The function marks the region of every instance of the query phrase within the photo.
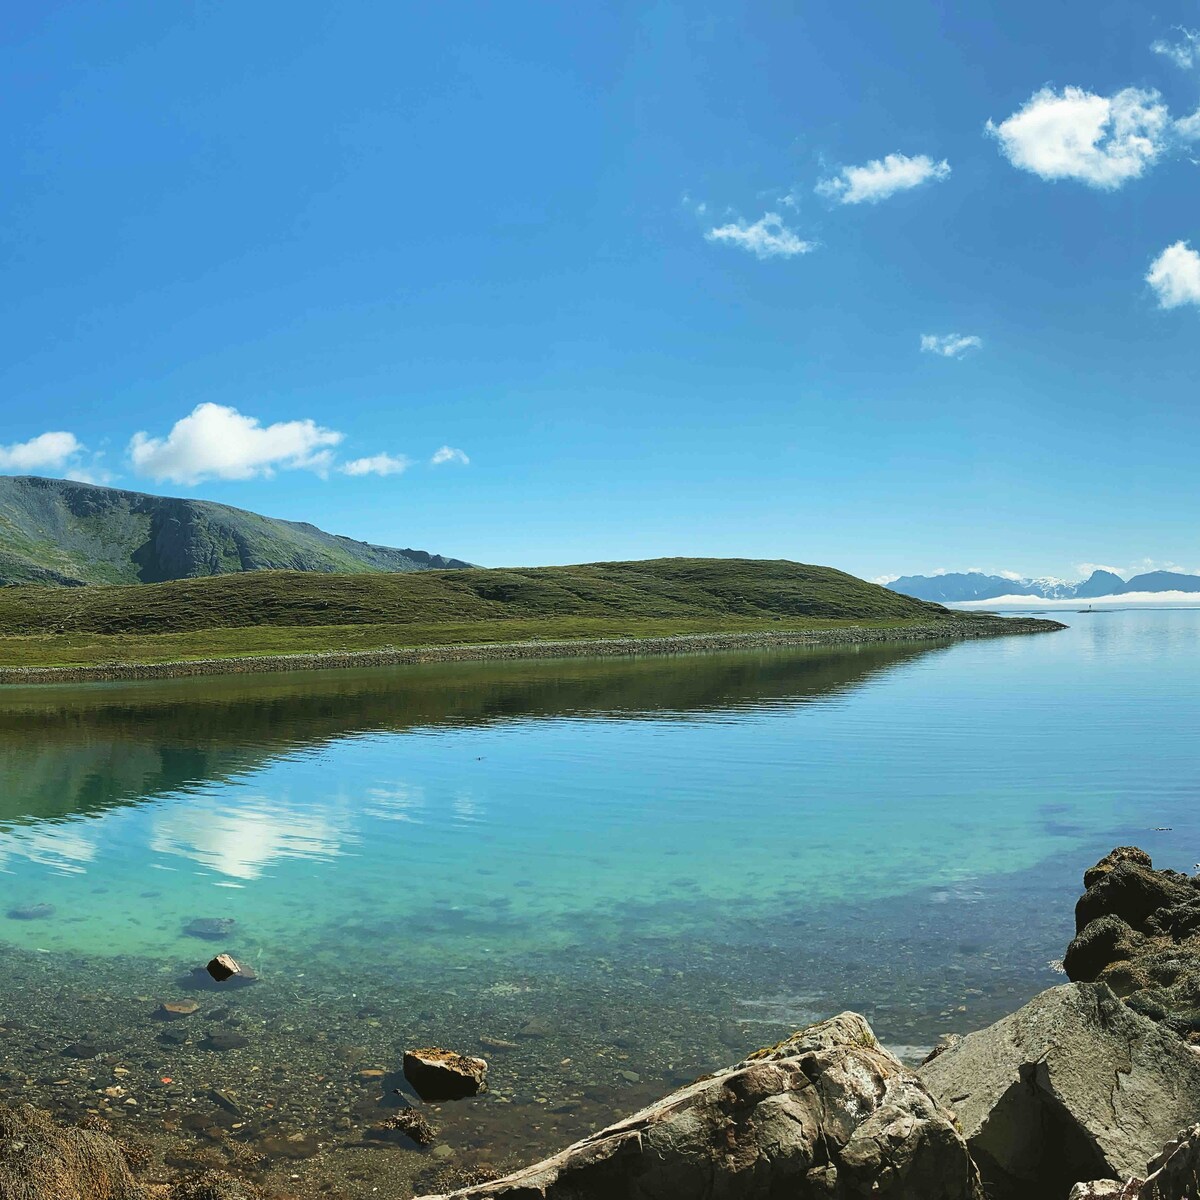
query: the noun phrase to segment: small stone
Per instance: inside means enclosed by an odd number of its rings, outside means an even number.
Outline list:
[[[442,1143],[432,1148],[430,1153],[433,1158],[440,1160],[446,1160],[452,1158],[455,1154],[454,1149],[447,1144]]]
[[[204,1049],[220,1052],[244,1048],[250,1045],[249,1039],[243,1035],[231,1030],[212,1030],[200,1045]]]
[[[492,1051],[501,1051],[514,1049],[518,1048],[518,1043],[497,1038],[482,1036],[479,1040],[480,1044],[485,1050]]]
[[[174,1001],[165,1001],[160,1003],[156,1016],[164,1020],[175,1020],[192,1015],[199,1011],[200,1006],[197,1001],[189,999]]]
[[[208,1091],[209,1098],[221,1108],[235,1116],[244,1116],[244,1111],[231,1094],[223,1089],[213,1088]]]
[[[8,919],[28,921],[49,918],[55,914],[55,906],[47,902],[26,906],[18,906],[8,910],[7,915]]]
[[[63,1056],[84,1060],[94,1059],[99,1053],[99,1049],[94,1045],[88,1042],[80,1041],[71,1044],[63,1048],[61,1052]]]
[[[637,1084],[641,1082],[641,1078],[639,1074],[630,1070],[622,1070],[619,1074],[624,1081],[630,1084]]]
[[[184,927],[184,935],[206,940],[222,940],[230,934],[236,925],[236,921],[231,918],[202,918],[194,920]]]
[[[460,1099],[475,1095],[486,1089],[487,1062],[481,1058],[464,1056],[442,1048],[431,1047],[406,1051],[403,1060],[403,1070],[405,1077],[423,1101],[432,1102]]]
[[[218,983],[224,983],[229,981],[244,982],[253,982],[258,978],[252,969],[240,963],[230,955],[226,953],[222,953],[214,958],[206,965],[205,969],[210,977]]]

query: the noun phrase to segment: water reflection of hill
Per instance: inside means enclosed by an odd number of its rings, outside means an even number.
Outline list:
[[[530,718],[602,716],[618,719],[649,719],[710,713],[766,703],[799,704],[859,686],[872,676],[940,649],[923,643],[648,658],[461,664],[64,687],[6,688],[0,694],[0,824],[92,813],[244,772],[275,758],[345,737],[441,725],[482,725]]]

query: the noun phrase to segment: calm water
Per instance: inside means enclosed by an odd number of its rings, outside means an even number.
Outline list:
[[[301,1194],[406,1194],[465,1170],[548,1148],[813,1018],[850,1006],[867,1012],[882,1037],[914,1054],[944,1031],[981,1026],[1055,981],[1082,869],[1118,842],[1144,845],[1161,865],[1190,871],[1200,854],[1199,611],[1069,614],[1070,631],[965,644],[728,654],[621,661],[492,664],[57,689],[5,689],[0,695],[0,913],[50,905],[38,919],[0,919],[4,1089],[69,1112],[98,1108],[111,1120],[172,1137],[174,1161],[262,1161]],[[439,1112],[440,1146],[433,1155],[375,1129],[392,1104],[400,1048],[436,1042],[475,1052],[491,1041],[492,1095]],[[262,982],[232,995],[197,992],[201,1012],[169,1026],[152,1018],[157,1001],[191,995],[186,971],[224,948],[256,966]],[[236,921],[221,942],[202,942],[183,931],[197,917]],[[211,1097],[214,1086],[233,1092],[234,1110]],[[81,1039],[96,1056],[62,1054]]]

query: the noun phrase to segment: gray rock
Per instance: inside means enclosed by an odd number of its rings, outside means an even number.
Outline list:
[[[1116,1180],[1098,1180],[1075,1184],[1069,1193],[1068,1200],[1120,1200],[1126,1192],[1126,1185]]]
[[[1175,1033],[1127,1008],[1105,984],[1070,984],[1049,990],[991,1027],[963,1038],[917,1070],[937,1100],[954,1109],[991,1195],[1063,1197],[1076,1182],[1143,1175],[1147,1162],[1180,1128],[1200,1118],[1200,1058]]]
[[[1200,1124],[1187,1129],[1165,1146],[1163,1150],[1149,1165],[1150,1174],[1136,1194],[1138,1200],[1193,1200],[1200,1195]]]
[[[977,1172],[951,1114],[940,1108],[922,1084],[876,1041],[867,1023],[856,1014],[846,1013],[801,1032],[731,1068],[699,1080],[654,1105],[513,1176],[453,1192],[455,1198],[538,1200],[762,1200],[786,1196],[790,1200],[866,1200],[984,1200]]]

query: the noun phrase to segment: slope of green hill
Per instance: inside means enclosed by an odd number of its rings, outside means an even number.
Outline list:
[[[154,496],[63,480],[0,475],[0,584],[93,584],[146,583],[264,570],[290,570],[310,572],[400,572],[468,566],[465,562],[416,550],[381,547],[327,533],[310,524],[274,519],[212,502]]]
[[[540,568],[434,570],[400,574],[317,575],[300,572],[265,572],[180,580],[149,586],[49,590],[22,588],[0,589],[0,634],[131,633],[143,635],[261,626],[280,627],[433,624],[557,618],[677,619],[776,618],[936,620],[952,616],[941,606],[907,597],[833,569],[784,561],[664,559]]]
[[[904,630],[921,637],[956,637],[1060,627],[1049,622],[1026,622],[1028,629],[992,616],[958,613],[887,590],[832,569],[783,561],[667,559],[548,568],[435,570],[403,574],[322,575],[294,572],[260,572],[144,585],[82,588],[0,587],[0,668],[58,666],[97,668],[125,664],[160,664],[434,647],[614,639],[677,638],[685,635],[752,634],[770,642],[800,631],[841,631]]]

